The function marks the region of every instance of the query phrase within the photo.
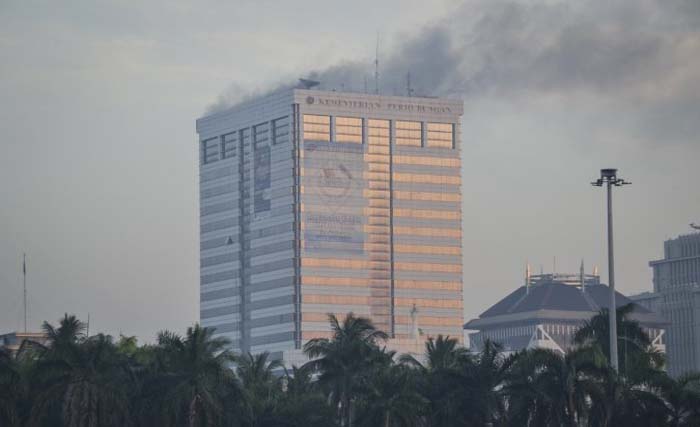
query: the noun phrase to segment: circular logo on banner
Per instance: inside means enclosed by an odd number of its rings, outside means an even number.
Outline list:
[[[343,199],[348,196],[352,186],[353,177],[350,171],[341,163],[337,163],[329,161],[319,171],[318,182],[319,192],[327,202],[337,204],[339,199]]]
[[[315,100],[314,97],[310,96],[309,95],[306,99],[306,103],[309,104],[314,104]]]

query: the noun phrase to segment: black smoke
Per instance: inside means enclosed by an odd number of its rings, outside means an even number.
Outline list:
[[[459,97],[472,101],[481,97],[503,98],[533,96],[575,97],[581,94],[628,103],[639,109],[639,128],[654,127],[681,138],[700,133],[700,80],[700,0],[657,0],[544,2],[501,0],[477,0],[464,3],[443,19],[427,26],[418,33],[402,37],[403,42],[380,62],[380,90],[384,95],[407,94],[407,72],[415,95]],[[374,68],[371,60],[348,61],[320,70],[309,70],[305,77],[321,81],[323,89],[374,92]],[[264,92],[245,93],[233,85],[208,111],[217,111]],[[267,91],[295,85],[294,79],[268,87]]]

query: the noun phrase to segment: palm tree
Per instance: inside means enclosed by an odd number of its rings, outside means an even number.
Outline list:
[[[502,345],[486,340],[481,351],[474,356],[463,358],[460,376],[463,389],[464,402],[459,409],[461,417],[467,425],[485,425],[490,424],[495,425],[501,423],[505,417],[507,397],[503,390],[507,374],[515,359],[513,356],[505,357]]]
[[[566,425],[574,427],[581,424],[587,417],[588,401],[597,384],[594,373],[606,363],[604,356],[597,348],[574,348],[564,354],[546,349],[536,349],[522,352],[517,355],[509,373],[506,388],[509,399],[509,419],[523,425],[549,425],[553,426]]]
[[[21,376],[16,362],[10,351],[4,348],[0,348],[0,425],[7,425],[9,426],[20,425],[20,413],[19,409],[20,401],[20,397],[24,394],[21,385]]]
[[[362,388],[358,420],[359,425],[374,426],[414,426],[419,425],[427,400],[419,393],[417,372],[404,365],[395,365],[391,363],[377,367]]]
[[[425,344],[425,350],[424,357],[426,361],[426,369],[430,371],[436,371],[442,369],[456,369],[459,365],[468,354],[467,350],[459,346],[457,339],[447,336],[439,335],[435,338],[429,337]],[[402,355],[400,360],[404,363],[420,367],[424,366],[411,355]]]
[[[417,368],[417,383],[422,395],[427,402],[427,417],[431,426],[451,425],[455,419],[458,408],[464,401],[463,385],[461,371],[466,359],[470,357],[467,351],[458,345],[457,339],[439,335],[435,338],[431,337],[425,342],[424,365],[409,355],[402,355],[400,359],[403,364]]]
[[[40,424],[47,420],[61,420],[63,426],[129,425],[130,413],[128,393],[128,372],[125,359],[118,354],[115,346],[110,337],[102,334],[88,338],[84,334],[85,325],[75,317],[66,315],[61,319],[58,328],[45,321],[42,328],[48,339],[46,345],[34,344],[26,359],[36,358],[31,370],[30,379],[33,392],[33,399],[29,425]]]
[[[117,349],[120,353],[130,357],[133,357],[139,350],[137,339],[135,336],[128,336],[120,335],[119,339],[116,344]]]
[[[196,325],[188,328],[184,338],[167,331],[159,333],[149,376],[144,389],[145,413],[151,424],[170,425],[176,426],[185,425],[190,427],[220,425],[224,417],[224,404],[228,399],[233,403],[240,392],[233,371],[228,367],[234,360],[234,356],[227,348],[230,342],[224,338],[215,338],[213,329]]]
[[[630,303],[624,306],[618,307],[616,312],[617,320],[619,359],[619,366],[620,372],[627,373],[630,366],[639,366],[638,358],[645,358],[649,364],[659,367],[663,365],[663,356],[651,349],[651,340],[647,334],[637,322],[628,318],[634,309],[634,304]],[[610,355],[609,332],[609,313],[608,309],[603,308],[577,331],[574,338],[574,342],[579,345],[598,345],[609,360]]]
[[[700,373],[688,373],[675,380],[665,375],[660,381],[660,393],[665,401],[668,408],[668,425],[673,427],[690,426],[695,426],[700,425]]]
[[[351,405],[364,375],[369,371],[374,353],[378,350],[377,343],[388,338],[387,334],[375,328],[370,320],[349,313],[341,324],[333,313],[328,315],[331,326],[332,338],[313,338],[304,345],[304,352],[312,360],[306,364],[314,370],[320,373],[319,382],[329,390],[331,400],[335,407],[339,408],[339,417],[342,426],[351,426]]]
[[[651,427],[665,424],[667,419],[667,409],[655,389],[649,386],[647,377],[641,382],[634,378],[627,377],[606,366],[599,373],[599,385],[591,394],[592,407],[591,407],[589,424],[598,427],[621,426],[647,426]]]
[[[76,427],[109,426],[121,426],[130,424],[130,413],[128,391],[129,378],[125,360],[117,353],[111,337],[101,334],[79,342],[73,342],[69,340],[55,341],[57,348],[48,348],[42,357],[37,361],[33,374],[33,389],[37,392],[33,404],[30,420],[31,425],[38,424],[51,419],[60,418],[64,426]]]
[[[270,352],[264,352],[256,355],[250,353],[235,358],[237,366],[236,373],[243,388],[243,402],[245,406],[244,417],[248,425],[253,426],[275,425],[280,423],[276,418],[276,405],[280,402],[282,391],[281,378],[275,375],[275,371],[284,367],[279,360],[270,360]]]
[[[277,426],[294,427],[325,427],[337,425],[335,421],[334,411],[319,386],[318,382],[313,379],[312,370],[307,367],[298,367],[294,366],[289,370],[285,369],[285,374],[283,378],[283,384],[284,392],[276,409]]]

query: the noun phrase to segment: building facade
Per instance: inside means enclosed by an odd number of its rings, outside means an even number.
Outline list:
[[[21,332],[17,331],[0,335],[0,349],[5,349],[14,354],[20,349],[25,342],[29,341],[45,345],[48,338],[46,334],[42,332]]]
[[[646,293],[636,296],[635,300],[656,311],[670,322],[667,341],[668,353],[668,369],[670,374],[676,376],[692,371],[700,371],[700,233],[693,233],[668,240],[664,244],[664,259],[652,261],[648,264],[653,270],[653,293]]]
[[[470,350],[475,351],[481,350],[486,339],[503,344],[505,352],[516,352],[524,349],[545,348],[564,353],[574,345],[573,338],[578,329],[595,315],[603,308],[609,308],[609,287],[601,283],[597,274],[584,274],[582,270],[579,274],[557,274],[527,275],[525,284],[488,309],[477,318],[465,323],[465,329],[469,331]],[[665,352],[665,336],[666,321],[655,313],[642,306],[636,305],[630,317],[639,322],[650,338],[654,347],[660,351]],[[633,303],[630,299],[616,292],[616,303],[618,307]]]
[[[343,317],[349,312],[368,317],[391,337],[390,345],[404,351],[419,339],[418,334],[462,336],[462,266],[460,130],[461,101],[430,98],[396,97],[290,88],[197,120],[200,142],[201,324],[215,327],[217,334],[231,338],[235,351],[269,351],[287,361],[299,359],[301,346],[311,338],[330,336],[328,313]]]

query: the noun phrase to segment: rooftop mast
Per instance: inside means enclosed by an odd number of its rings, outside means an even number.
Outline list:
[[[410,97],[411,97],[413,93],[413,89],[411,87],[411,76],[410,72],[407,72],[406,78],[407,86],[406,90],[407,92],[407,96]]]
[[[375,64],[375,94],[379,95],[379,32],[377,32],[376,46],[375,57],[374,66]]]
[[[527,295],[529,292],[530,285],[531,279],[531,273],[530,264],[526,262],[525,282],[526,292]]]
[[[27,300],[26,277],[27,273],[26,268],[26,253],[24,253],[23,256],[23,296],[24,318],[24,332],[27,333]]]

